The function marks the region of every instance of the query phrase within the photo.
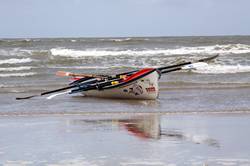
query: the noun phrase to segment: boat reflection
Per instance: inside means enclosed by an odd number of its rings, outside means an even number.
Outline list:
[[[134,118],[127,119],[123,119],[119,120],[119,125],[123,127],[125,129],[131,134],[137,137],[141,138],[145,138],[160,139],[161,134],[160,127],[160,117],[157,115],[152,115],[148,116],[141,116]]]
[[[121,130],[125,130],[130,134],[135,136],[139,138],[152,139],[160,139],[161,134],[160,129],[160,117],[157,113],[152,115],[142,115],[122,117],[113,117],[112,119],[103,117],[99,118],[100,117],[95,117],[91,119],[90,118],[86,119],[75,119],[69,123],[76,125],[83,125],[85,129],[93,130],[97,130],[99,129],[107,131],[108,130],[114,130],[114,126],[119,128],[117,129]]]
[[[160,115],[156,113],[157,114],[138,115],[123,117],[104,118],[102,117],[100,118],[96,117],[93,119],[80,119],[76,120],[76,119],[71,122],[75,125],[83,125],[85,129],[90,130],[96,130],[100,129],[104,131],[111,130],[116,130],[116,129],[125,131],[129,134],[138,138],[143,139],[152,139],[156,140],[163,139],[170,141],[186,141],[191,142],[197,144],[204,144],[215,147],[220,147],[219,142],[216,140],[203,135],[188,133],[182,132],[181,129],[171,128],[166,127],[168,126],[161,127],[161,119]]]

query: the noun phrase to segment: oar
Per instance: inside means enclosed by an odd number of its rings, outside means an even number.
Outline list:
[[[218,54],[215,55],[211,57],[201,59],[197,61],[193,62],[189,61],[191,62],[186,62],[174,65],[164,67],[156,68],[161,71],[167,69],[174,68],[186,65],[192,64],[198,62],[206,62],[216,58],[220,55]]]
[[[79,77],[89,77],[94,78],[92,77],[97,78],[102,78],[106,76],[101,75],[87,74],[80,74],[68,72],[63,71],[59,71],[55,73],[57,74],[55,75],[60,76],[64,76]]]
[[[59,71],[55,73],[57,74],[55,75],[60,76],[64,76],[79,77],[83,77],[81,78],[80,78],[70,83],[69,85],[74,85],[84,82],[89,83],[90,81],[93,82],[99,81],[110,76],[105,75],[101,75],[87,74],[82,74],[67,72],[63,71]]]
[[[69,86],[57,89],[49,91],[47,91],[37,95],[33,95],[24,97],[17,97],[16,100],[30,99],[31,98],[45,95],[57,92],[62,91],[73,88],[77,87],[77,85],[71,85],[73,86]]]
[[[69,85],[75,85],[81,83],[88,83],[86,84],[90,83],[93,83],[101,80],[97,79],[99,78],[89,77],[85,77],[81,78],[70,83]]]
[[[203,62],[196,62],[198,63],[193,63],[189,64],[179,67],[171,69],[166,70],[162,70],[161,73],[162,74],[171,72],[181,70],[188,70],[195,69],[203,67],[207,67],[208,65],[207,63]]]

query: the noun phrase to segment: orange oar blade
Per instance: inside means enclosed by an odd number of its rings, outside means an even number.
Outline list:
[[[57,77],[58,76],[63,76],[61,77],[66,76],[72,76],[72,73],[63,71],[60,71],[56,72]]]

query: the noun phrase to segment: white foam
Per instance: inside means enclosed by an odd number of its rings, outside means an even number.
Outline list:
[[[88,57],[109,56],[120,56],[124,55],[129,56],[147,56],[158,55],[162,56],[175,55],[196,54],[204,54],[208,55],[217,54],[239,54],[250,53],[250,45],[236,44],[230,44],[228,45],[217,45],[209,46],[187,47],[183,47],[172,49],[162,49],[140,50],[102,50],[96,49],[78,50],[63,48],[54,48],[50,50],[52,55],[57,56],[70,57],[75,58]]]
[[[250,161],[249,159],[237,158],[223,158],[221,159],[208,159],[207,162],[208,165],[223,165],[228,166],[243,165],[249,165]]]
[[[0,60],[0,65],[3,64],[12,64],[27,63],[32,62],[32,59],[28,58],[24,58],[20,59],[12,58],[13,59]]]
[[[17,48],[14,48],[10,50],[6,49],[0,49],[0,55],[7,56],[20,56],[18,57],[23,56],[32,55],[33,51],[34,50],[29,50]]]
[[[235,73],[239,73],[250,72],[250,66],[234,65],[209,65],[205,66],[202,66],[198,67],[194,70],[191,71],[198,73],[211,74],[218,74]]]
[[[37,73],[32,72],[28,72],[26,73],[12,73],[0,74],[0,77],[21,77],[32,76],[36,74]]]
[[[0,71],[18,71],[27,70],[31,70],[32,68],[32,66],[22,66],[18,67],[10,67],[6,68],[8,67],[4,68],[0,68]]]

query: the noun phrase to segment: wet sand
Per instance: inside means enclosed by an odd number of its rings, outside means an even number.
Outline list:
[[[0,115],[22,115],[59,114],[82,114],[100,112],[106,113],[109,112],[113,113],[122,112],[161,112],[165,113],[176,112],[243,112],[249,112],[250,104],[250,88],[242,86],[235,87],[224,84],[222,87],[208,85],[203,87],[191,86],[177,86],[173,87],[169,86],[167,90],[163,85],[161,88],[159,99],[155,100],[130,100],[108,99],[85,97],[79,95],[71,96],[69,95],[59,96],[50,100],[45,99],[48,96],[34,98],[29,100],[15,100],[15,97],[26,96],[37,94],[41,92],[19,93],[5,93],[7,92],[0,93]]]
[[[250,122],[250,114],[228,114],[170,115],[162,115],[155,113],[126,113],[128,114],[119,113],[113,114],[97,113],[94,115],[87,115],[21,116],[0,116],[0,165],[88,165],[155,165],[159,166],[164,165],[250,165],[250,146],[249,142],[250,138],[249,128]]]

